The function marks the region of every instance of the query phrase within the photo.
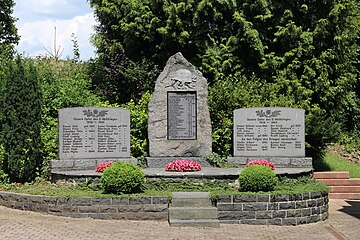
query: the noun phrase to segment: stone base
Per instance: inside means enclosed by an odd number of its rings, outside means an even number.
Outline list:
[[[275,164],[276,167],[285,168],[312,168],[312,158],[310,157],[287,157],[289,158],[283,157],[228,157],[227,159],[228,163],[232,164],[236,164],[242,166],[246,165],[249,162],[253,160],[261,159],[265,159]]]
[[[167,164],[176,160],[188,160],[197,162],[203,167],[209,167],[211,166],[206,160],[201,157],[148,157],[146,158],[147,162],[147,166],[150,168],[164,168],[166,164]]]
[[[99,164],[103,162],[110,162],[108,161],[115,162],[120,161],[125,162],[129,162],[133,164],[137,164],[137,159],[135,158],[123,158],[119,159],[81,159],[61,160],[51,160],[51,167],[52,171],[66,170],[70,171],[71,170],[95,170],[95,169],[98,165]]]

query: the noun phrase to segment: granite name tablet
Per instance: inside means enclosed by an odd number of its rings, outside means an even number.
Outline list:
[[[60,160],[65,159],[98,159],[130,157],[130,111],[119,108],[83,107],[77,107],[75,108],[67,108],[59,110],[59,156]]]
[[[254,108],[238,109],[234,111],[234,156],[279,157],[305,157],[305,145],[304,110],[302,109],[275,107],[263,107],[261,108]]]
[[[177,140],[196,139],[196,124],[197,126],[196,117],[196,92],[167,92],[168,97],[167,101],[168,105],[167,109],[168,111],[168,140]]]

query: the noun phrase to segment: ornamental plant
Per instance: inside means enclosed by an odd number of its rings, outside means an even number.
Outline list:
[[[196,162],[188,160],[177,160],[167,164],[166,163],[165,170],[166,171],[182,172],[195,171],[200,171],[202,168],[200,164]]]
[[[142,170],[138,167],[130,163],[126,162],[115,162],[105,169],[100,179],[100,182],[103,188],[105,193],[121,194],[125,194],[142,192],[144,188],[145,180],[145,176]]]
[[[252,192],[267,191],[272,191],[278,183],[278,179],[275,173],[267,166],[256,165],[252,165],[247,167],[240,173],[239,178],[240,191],[244,191],[244,192],[248,191]]]
[[[266,166],[270,168],[271,170],[275,170],[275,164],[272,163],[264,159],[259,159],[257,160],[253,160],[249,162],[246,166],[246,167],[254,165]]]
[[[95,170],[97,172],[102,172],[109,166],[114,162],[108,161],[110,162],[103,162],[98,165]]]

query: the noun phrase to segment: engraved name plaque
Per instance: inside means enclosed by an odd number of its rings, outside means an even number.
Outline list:
[[[168,140],[195,140],[197,137],[197,127],[196,129],[197,122],[197,118],[196,111],[197,113],[196,98],[196,92],[167,92],[167,112]]]
[[[59,110],[59,159],[89,159],[100,158],[104,159],[109,158],[117,158],[130,157],[130,114],[128,110],[117,108],[85,107],[78,107],[74,108],[68,108]]]
[[[281,157],[305,157],[304,120],[304,109],[265,107],[262,108],[256,108],[238,109],[234,111],[234,156]]]

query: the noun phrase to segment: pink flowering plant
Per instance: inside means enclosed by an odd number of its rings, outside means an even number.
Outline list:
[[[193,171],[200,171],[202,168],[200,164],[196,162],[188,160],[177,160],[166,164],[165,169],[165,171],[184,172]]]
[[[270,168],[271,170],[275,170],[275,164],[272,163],[267,160],[263,159],[259,159],[257,160],[253,160],[249,162],[246,166],[257,165],[266,166]]]
[[[110,162],[103,162],[98,165],[95,170],[97,172],[102,172],[109,166],[114,162],[108,161]]]

